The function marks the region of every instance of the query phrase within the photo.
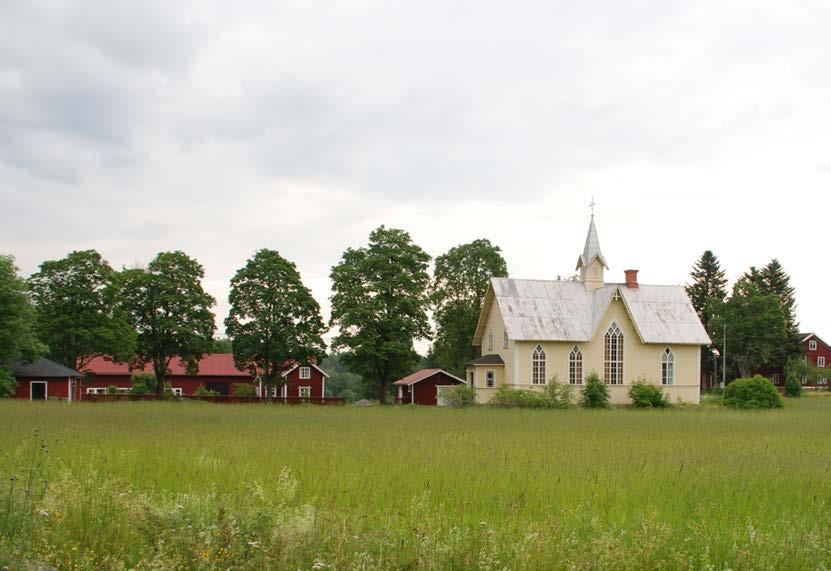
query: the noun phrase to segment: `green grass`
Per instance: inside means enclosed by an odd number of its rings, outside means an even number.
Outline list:
[[[744,568],[794,569],[831,567],[831,398],[788,400],[783,411],[733,411],[714,405],[666,410],[537,410],[341,407],[222,406],[203,403],[134,403],[82,404],[0,401],[0,566],[48,563],[61,568],[95,569],[110,568],[436,568]]]

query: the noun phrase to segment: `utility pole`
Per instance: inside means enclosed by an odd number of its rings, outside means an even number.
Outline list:
[[[726,367],[727,345],[727,328],[725,322],[723,332],[723,348],[722,357],[723,361],[722,366],[722,380],[721,387],[723,390],[726,385]]]

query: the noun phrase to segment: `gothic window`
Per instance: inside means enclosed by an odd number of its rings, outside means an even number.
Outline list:
[[[674,355],[670,348],[666,348],[661,357],[661,379],[662,385],[674,385]]]
[[[508,347],[509,338],[508,336],[507,329],[505,329],[503,335],[503,349],[507,349]]]
[[[493,351],[493,331],[492,327],[489,327],[488,332],[488,351]]]
[[[545,384],[546,372],[546,356],[544,351],[541,346],[538,345],[532,356],[532,384],[536,385]]]
[[[613,323],[607,331],[604,340],[604,379],[607,384],[614,385],[618,385],[623,384],[624,348],[624,338],[623,334],[616,323]]]
[[[569,355],[569,383],[573,385],[583,383],[583,355],[579,347],[575,346],[571,351]]]

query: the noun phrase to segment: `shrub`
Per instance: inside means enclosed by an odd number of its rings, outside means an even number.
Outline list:
[[[131,375],[132,393],[135,394],[149,394],[155,392],[156,384],[156,376],[152,373],[145,373],[134,373]]]
[[[661,386],[648,383],[646,379],[641,378],[632,384],[628,392],[632,405],[638,408],[656,408],[667,407],[671,405],[668,395],[663,392]]]
[[[0,367],[0,398],[9,398],[14,396],[17,388],[17,383],[16,379],[10,370]]]
[[[587,408],[604,408],[608,407],[609,393],[608,387],[601,380],[596,372],[593,372],[586,378],[581,397],[581,405]]]
[[[194,392],[194,396],[218,396],[219,393],[210,389],[208,389],[203,385],[199,386]]]
[[[786,396],[791,397],[800,397],[802,394],[802,385],[797,375],[792,372],[789,372],[786,377],[785,382],[785,387],[784,392]]]
[[[551,408],[568,408],[574,405],[574,394],[572,386],[564,383],[560,383],[556,373],[550,380],[548,384],[544,389],[544,393],[549,400]]]
[[[115,394],[119,394],[119,387],[118,387],[114,385],[110,385],[106,387],[106,394],[110,395]]]
[[[444,391],[443,390],[442,397],[446,406],[456,408],[462,408],[470,406],[475,403],[475,389],[466,385],[460,384]]]
[[[783,406],[782,398],[772,382],[763,376],[757,375],[753,377],[735,380],[726,387],[724,393],[724,404],[731,407],[747,409],[754,408],[778,408]]]
[[[498,407],[537,408],[550,408],[550,403],[548,398],[544,392],[524,389],[516,389],[508,385],[501,385],[489,401],[490,405]]]
[[[248,383],[234,383],[233,388],[232,394],[235,396],[253,397],[257,396],[256,389],[252,384]]]
[[[347,388],[340,392],[337,396],[344,399],[348,403],[354,403],[357,399],[356,393],[350,389]]]

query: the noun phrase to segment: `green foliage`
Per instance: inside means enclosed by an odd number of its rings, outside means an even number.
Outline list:
[[[604,408],[608,407],[609,395],[609,389],[594,371],[586,377],[580,400],[581,406],[588,408]]]
[[[115,385],[108,385],[106,388],[106,394],[110,395],[115,394],[119,394],[119,387]]]
[[[727,324],[728,348],[728,360],[738,368],[740,375],[746,377],[754,370],[774,364],[781,355],[782,348],[787,345],[789,339],[786,326],[786,321],[776,296],[761,291],[754,278],[746,275],[735,284],[730,298],[726,301],[711,300],[710,311],[710,337],[716,341],[721,351],[722,327]]]
[[[429,278],[427,271],[430,256],[414,243],[406,231],[381,226],[370,234],[368,247],[356,249],[350,248],[344,253],[339,264],[333,267],[330,275],[333,287],[331,325],[338,327],[338,335],[332,340],[333,348],[345,350],[341,358],[350,370],[362,376],[368,393],[377,395],[382,405],[388,403],[392,381],[405,375],[418,363],[419,357],[413,348],[413,339],[430,337],[430,330],[427,314]]]
[[[47,350],[36,338],[35,329],[35,314],[29,300],[26,282],[19,276],[12,257],[0,255],[0,396],[10,396],[14,394],[15,381],[11,371],[11,365],[18,361],[31,361]]]
[[[217,396],[220,394],[213,390],[207,388],[203,385],[199,386],[194,392],[194,396]]]
[[[230,338],[223,337],[213,339],[212,346],[210,352],[212,354],[223,354],[232,353],[232,342]]]
[[[155,393],[158,386],[156,376],[152,373],[137,372],[131,375],[132,394],[150,394]]]
[[[257,396],[256,389],[251,383],[233,383],[232,394],[235,396],[253,397]]]
[[[348,403],[354,403],[358,400],[357,395],[353,390],[349,389],[344,389],[335,396],[342,398]]]
[[[488,239],[479,239],[472,242],[451,248],[448,252],[436,258],[433,283],[431,290],[431,301],[434,309],[433,316],[436,323],[436,336],[430,352],[430,366],[442,368],[458,376],[464,375],[463,363],[477,357],[480,351],[471,344],[480,312],[482,300],[492,277],[504,277],[508,275],[507,266],[499,247],[492,245]]]
[[[786,374],[784,392],[786,397],[801,397],[803,392],[802,385],[799,378],[791,372]]]
[[[661,386],[649,383],[646,379],[640,378],[631,385],[628,392],[632,405],[637,408],[661,408],[671,406],[668,395],[664,393]]]
[[[327,397],[340,397],[345,398],[349,402],[365,398],[363,386],[364,386],[362,377],[349,371],[339,354],[335,353],[327,356],[322,362],[321,367],[329,376],[326,381],[325,390]]]
[[[454,408],[464,408],[475,404],[476,393],[475,389],[463,384],[458,384],[442,392],[442,398],[446,406]]]
[[[152,364],[157,381],[158,393],[173,357],[179,357],[189,374],[197,374],[201,356],[212,349],[215,328],[214,315],[211,310],[216,300],[204,291],[201,284],[204,274],[203,267],[195,260],[180,251],[159,253],[148,265],[146,269],[128,269],[123,272],[123,285],[120,297],[123,310],[127,312],[138,335],[137,344],[137,355],[139,362]]]
[[[574,395],[571,386],[560,383],[556,374],[542,390],[516,389],[508,385],[500,385],[487,404],[497,407],[536,408],[563,409],[573,406]]]
[[[38,337],[50,347],[50,357],[66,366],[82,371],[94,357],[105,355],[112,356],[116,361],[125,362],[134,356],[136,341],[136,336],[126,314],[116,303],[120,286],[118,273],[94,250],[72,251],[64,259],[44,261],[40,266],[39,271],[29,278],[29,284],[36,309]]]
[[[551,408],[571,408],[574,404],[575,396],[573,387],[566,383],[561,383],[556,373],[544,388],[544,393],[551,404]]]
[[[757,375],[751,378],[738,379],[728,384],[724,391],[724,404],[731,407],[747,409],[754,408],[778,408],[784,406],[781,396],[771,381],[763,376]]]
[[[724,300],[727,294],[726,289],[727,281],[724,270],[721,269],[719,260],[712,251],[706,250],[695,264],[690,274],[692,282],[685,287],[687,294],[701,321],[706,326],[709,320],[707,309],[708,305],[712,299]]]
[[[287,261],[275,250],[261,249],[233,277],[229,296],[230,312],[225,324],[227,334],[231,338],[235,363],[241,369],[250,371],[253,376],[260,375],[267,388],[281,384],[284,365],[292,360],[303,363],[324,358],[325,346],[321,336],[325,330],[318,303],[303,283],[294,263]]]

